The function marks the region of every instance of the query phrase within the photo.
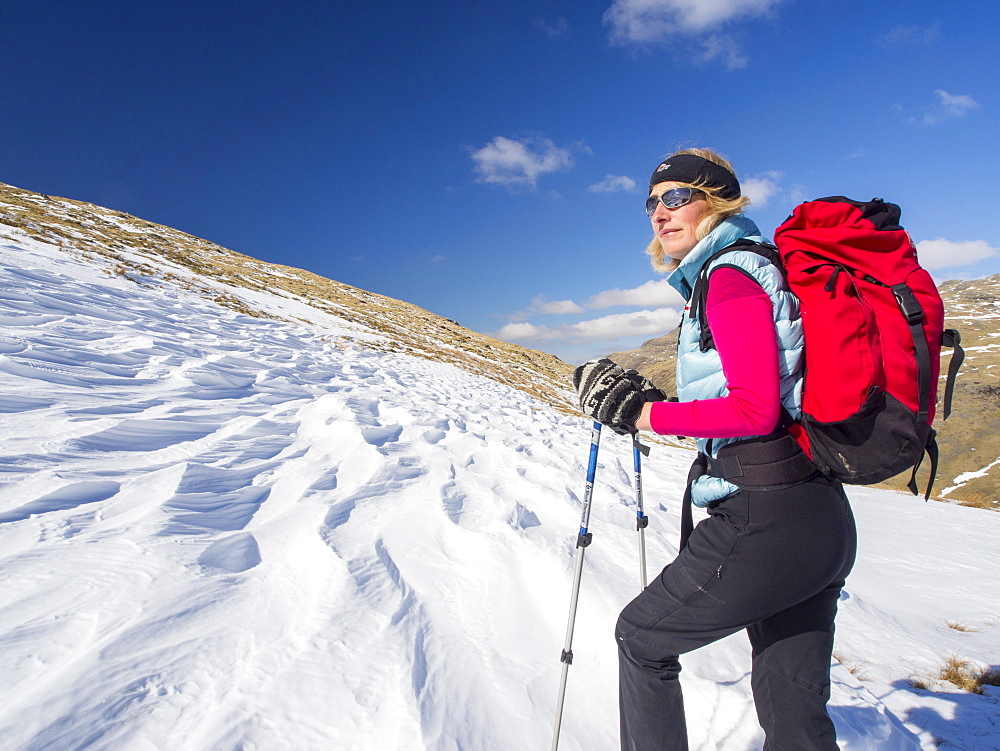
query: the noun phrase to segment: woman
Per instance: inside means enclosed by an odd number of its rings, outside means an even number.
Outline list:
[[[651,178],[646,207],[655,237],[648,250],[658,271],[669,270],[668,282],[690,302],[681,324],[677,366],[678,402],[652,401],[658,393],[646,379],[625,372],[609,360],[592,361],[578,368],[574,378],[584,413],[620,432],[643,430],[696,437],[700,454],[689,479],[688,497],[709,512],[685,541],[676,559],[622,611],[616,630],[620,667],[621,748],[638,751],[688,749],[678,656],[746,628],[752,647],[752,687],[758,718],[766,734],[765,751],[837,750],[835,729],[826,711],[837,600],[856,553],[856,534],[849,504],[839,482],[821,475],[809,459],[807,441],[795,422],[801,406],[802,334],[797,305],[755,224],[741,212],[747,203],[731,164],[713,151],[688,148],[659,163]]]

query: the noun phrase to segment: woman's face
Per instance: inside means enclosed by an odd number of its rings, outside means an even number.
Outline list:
[[[666,256],[680,261],[691,251],[698,242],[697,229],[701,221],[708,212],[708,205],[703,193],[698,192],[690,202],[675,209],[668,209],[661,202],[657,202],[656,210],[650,218],[654,233]],[[669,190],[680,186],[678,182],[667,181],[655,184],[649,196],[658,197]]]

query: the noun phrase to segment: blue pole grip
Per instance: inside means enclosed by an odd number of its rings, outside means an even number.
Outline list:
[[[584,499],[580,531],[580,537],[583,538],[588,534],[589,518],[591,506],[594,482],[596,475],[597,461],[602,424],[595,421],[592,429],[591,442]]]
[[[635,485],[637,506],[637,521],[642,527],[642,522],[645,517],[644,513],[642,487],[641,470],[641,450],[633,444]]]
[[[593,483],[595,479],[598,453],[600,437],[602,425],[598,422],[594,422],[592,430],[591,442],[587,476],[587,483]]]

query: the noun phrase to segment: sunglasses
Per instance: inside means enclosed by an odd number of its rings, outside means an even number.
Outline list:
[[[648,197],[645,204],[647,217],[652,217],[656,210],[658,203],[662,203],[667,209],[675,209],[683,206],[689,203],[694,199],[695,195],[701,192],[695,189],[687,187],[679,187],[666,191],[658,197]]]

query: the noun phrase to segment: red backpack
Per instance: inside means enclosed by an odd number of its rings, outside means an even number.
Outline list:
[[[806,446],[813,463],[823,472],[849,484],[875,484],[912,468],[909,490],[917,494],[916,474],[926,451],[932,462],[925,498],[929,498],[937,470],[938,451],[933,428],[942,345],[954,347],[944,398],[944,419],[949,416],[955,377],[963,359],[959,332],[944,328],[943,303],[930,275],[918,263],[916,250],[907,232],[899,225],[900,207],[877,198],[865,203],[838,196],[803,203],[775,230],[775,246],[743,239],[715,254],[703,267],[693,293],[689,314],[701,321],[701,350],[715,347],[705,311],[708,275],[716,258],[736,249],[755,251],[783,269],[790,289],[799,300],[803,328],[805,361],[801,415],[796,422],[783,408],[780,425]],[[726,460],[716,460],[708,472],[731,480]],[[744,476],[742,464],[769,463],[758,456],[738,460],[735,476]],[[788,465],[773,476],[786,480],[804,470]]]
[[[926,451],[931,460],[931,474],[925,497],[929,498],[937,467],[937,446],[933,429],[942,345],[954,347],[944,398],[943,417],[949,417],[955,376],[963,358],[959,332],[944,328],[943,302],[929,274],[918,263],[915,245],[899,223],[900,207],[878,198],[863,203],[838,196],[802,203],[775,232],[774,238],[790,288],[799,300],[805,340],[805,366],[801,426],[807,436],[812,459],[822,471],[851,484],[874,484],[913,467],[909,488],[916,495],[916,472]]]

